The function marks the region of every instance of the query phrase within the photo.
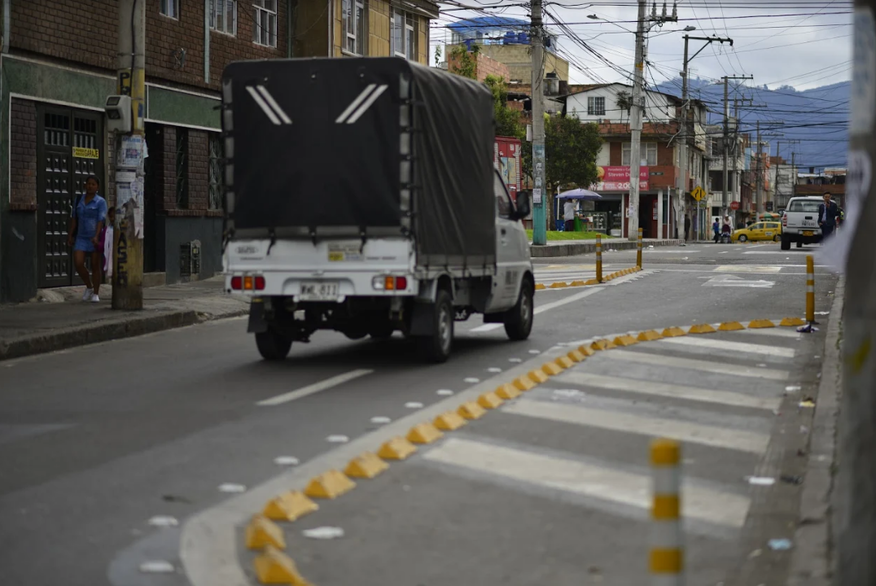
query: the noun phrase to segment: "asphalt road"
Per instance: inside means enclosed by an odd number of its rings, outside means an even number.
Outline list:
[[[777,244],[737,246],[705,244],[645,251],[645,271],[601,287],[538,292],[536,327],[528,342],[512,343],[497,329],[475,320],[458,324],[455,356],[445,365],[423,366],[401,337],[385,343],[350,341],[335,333],[317,334],[310,345],[296,345],[284,364],[261,363],[241,318],[0,364],[3,405],[0,418],[0,560],[5,583],[21,586],[57,583],[92,585],[241,584],[234,576],[251,577],[251,555],[241,549],[240,525],[230,534],[208,533],[259,511],[248,507],[279,486],[291,486],[302,475],[343,459],[360,445],[372,446],[395,428],[480,390],[491,390],[562,344],[634,330],[803,314],[806,249],[781,252]],[[651,343],[663,364],[643,362],[638,348],[616,351],[619,358],[590,360],[538,390],[475,423],[402,464],[287,529],[293,557],[316,584],[438,584],[441,576],[466,574],[463,584],[631,584],[644,570],[642,543],[648,529],[633,495],[606,498],[585,486],[572,489],[519,480],[520,464],[490,473],[483,464],[531,454],[530,474],[548,477],[574,464],[595,477],[643,483],[647,430],[673,431],[672,422],[689,431],[692,474],[710,498],[728,498],[739,504],[730,523],[708,505],[693,526],[693,573],[706,584],[782,574],[783,558],[769,555],[764,536],[790,517],[799,487],[778,483],[777,490],[758,497],[741,478],[795,470],[803,459],[785,458],[803,443],[795,397],[779,399],[786,384],[815,385],[824,325],[819,332],[798,338],[729,333],[713,335],[730,345],[711,347]],[[795,420],[783,419],[770,408],[717,401],[703,409],[702,398],[630,400],[630,393],[587,383],[594,377],[651,381],[783,401],[775,409],[793,408]],[[538,280],[547,283],[591,276],[593,256],[539,261]],[[687,360],[788,373],[785,380],[699,372]],[[571,403],[566,411],[580,413],[575,399],[587,396],[587,406],[607,416],[562,421],[537,409]],[[335,525],[348,531],[343,539],[321,542],[300,538],[300,528]],[[817,310],[828,311],[835,278],[818,270]],[[606,273],[633,265],[635,252],[607,252]],[[770,359],[738,351],[739,342],[787,350]],[[174,566],[171,574],[143,573],[140,564],[163,560]],[[695,435],[709,426],[726,428],[717,440],[705,444]],[[293,469],[274,462],[285,455],[302,463]],[[170,528],[149,525],[158,516],[173,517]],[[735,429],[746,449],[726,445]],[[643,429],[632,440],[626,430],[641,423]],[[372,423],[373,417],[388,417],[392,424]],[[491,445],[480,462],[473,456]],[[209,573],[225,569],[224,579]],[[327,441],[344,435],[348,442]]]

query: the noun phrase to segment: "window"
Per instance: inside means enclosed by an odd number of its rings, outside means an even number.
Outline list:
[[[797,212],[818,213],[821,202],[814,200],[797,200],[792,202],[787,211],[790,212]]]
[[[605,116],[605,97],[588,97],[588,115],[593,116]]]
[[[160,0],[160,13],[165,16],[176,19],[179,19],[179,2],[182,0]]]
[[[397,10],[393,10],[392,22],[391,49],[393,55],[404,57],[409,60],[416,60],[416,49],[415,18],[412,14]]]
[[[646,160],[645,165],[650,166],[657,166],[657,143],[640,143],[640,155],[641,159]],[[622,166],[630,166],[630,161],[631,143],[624,143],[622,151]]]
[[[500,218],[509,219],[513,210],[513,206],[509,195],[503,181],[498,174],[494,174],[494,191],[497,203],[497,211]]]
[[[188,129],[182,128],[176,128],[176,146],[175,169],[176,199],[177,209],[187,209],[189,201],[188,194]]]
[[[237,29],[237,0],[209,0],[210,4],[210,28],[219,32],[231,35],[236,35]]]
[[[223,209],[223,192],[222,175],[223,143],[221,135],[217,133],[211,133],[208,140],[209,156],[209,199],[208,204],[210,210],[219,210]]]
[[[367,34],[365,22],[366,16],[366,9],[365,0],[342,0],[342,21],[343,37],[344,41],[343,50],[348,53],[358,55],[364,55],[366,50],[365,38]]]
[[[277,0],[253,0],[253,40],[257,44],[269,47],[277,47]]]

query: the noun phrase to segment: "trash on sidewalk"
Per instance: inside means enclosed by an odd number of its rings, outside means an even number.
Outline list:
[[[314,539],[326,540],[344,537],[344,529],[337,527],[324,526],[316,528],[302,531],[303,536]]]
[[[748,480],[749,484],[761,486],[769,486],[775,484],[775,479],[771,477],[761,477],[749,476],[745,478]]]
[[[218,487],[219,492],[232,493],[242,493],[246,491],[246,486],[240,484],[230,483],[224,483]]]
[[[806,397],[799,403],[799,407],[804,408],[813,408],[815,407],[815,403],[814,399],[810,397]]]
[[[753,559],[760,556],[763,552],[762,549],[754,549],[748,556],[749,559]]]
[[[771,550],[776,551],[782,551],[791,549],[793,543],[788,539],[781,538],[783,539],[773,539],[769,540],[768,544]]]
[[[790,484],[799,485],[803,483],[803,476],[781,475],[780,478],[781,481]]]
[[[809,428],[807,426],[803,425],[801,425],[800,428],[800,432],[801,434],[805,434],[809,432]]]
[[[796,331],[800,333],[810,333],[814,332],[819,331],[817,327],[816,327],[811,324],[806,324],[808,325],[797,327]]]
[[[791,385],[785,387],[785,391],[788,392],[796,392],[801,390],[803,388],[799,385]]]

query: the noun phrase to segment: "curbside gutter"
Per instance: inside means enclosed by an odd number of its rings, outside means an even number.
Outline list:
[[[787,586],[829,586],[833,580],[832,555],[833,543],[831,537],[833,512],[831,505],[837,442],[837,425],[842,384],[842,366],[839,345],[841,339],[845,280],[841,275],[836,286],[822,355],[823,362],[809,447],[809,452],[803,491],[801,497],[798,527],[795,533],[793,550]]]
[[[596,253],[596,241],[588,242],[573,242],[559,244],[539,245],[530,245],[531,258],[539,258],[560,257]],[[602,241],[603,253],[608,248],[616,250],[636,250],[637,242],[619,238]],[[645,245],[659,247],[680,245],[683,241],[676,239],[646,241]]]

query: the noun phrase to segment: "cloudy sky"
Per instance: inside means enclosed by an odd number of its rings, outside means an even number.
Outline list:
[[[754,75],[754,80],[745,83],[773,88],[788,84],[802,90],[850,79],[853,2],[845,0],[684,0],[678,3],[678,22],[653,27],[649,35],[647,84],[652,85],[677,77],[682,66],[685,26],[697,27],[688,35],[731,37],[735,45],[711,43],[690,63],[691,77],[717,79],[725,75]],[[570,75],[573,84],[623,80],[632,68],[637,9],[635,0],[545,0],[545,21],[550,31],[559,36],[559,53],[571,62]],[[446,11],[440,20],[433,23],[431,32],[433,61],[435,48],[451,40],[445,25],[460,19],[488,15],[528,18],[527,2],[515,0],[459,0],[459,4],[441,4]],[[690,54],[694,53],[705,43],[690,40]],[[459,6],[476,6],[478,11],[459,10]]]

